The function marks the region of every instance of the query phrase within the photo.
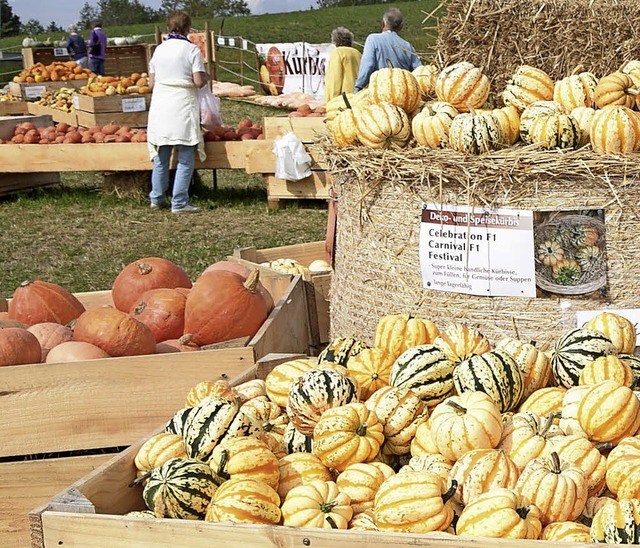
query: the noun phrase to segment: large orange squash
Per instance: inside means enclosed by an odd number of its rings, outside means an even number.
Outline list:
[[[31,333],[25,329],[17,327],[11,327],[0,329],[0,366],[20,365],[41,362],[42,352],[38,339]]]
[[[193,334],[192,340],[195,344],[202,345],[243,337],[255,335],[268,316],[267,303],[257,290],[259,272],[256,268],[245,282],[240,275],[223,270],[208,272],[199,278],[187,297],[185,312],[185,332]]]
[[[132,262],[121,270],[114,281],[112,287],[112,296],[115,307],[124,312],[129,312],[131,308],[138,300],[142,294],[151,289],[162,288],[191,288],[192,284],[188,274],[180,267],[168,259],[156,257],[149,257]]]
[[[29,327],[28,331],[36,336],[40,344],[42,352],[42,356],[41,361],[44,362],[50,350],[61,343],[73,340],[73,331],[70,327],[52,322],[43,322]]]
[[[88,342],[76,341],[69,341],[60,344],[51,349],[47,355],[46,359],[46,363],[63,363],[96,359],[110,358],[110,355],[100,348]]]
[[[110,307],[102,307],[88,310],[79,317],[74,326],[74,340],[88,342],[100,348],[113,357],[151,354],[155,353],[156,342],[152,331],[144,324],[125,313]]]
[[[132,317],[145,324],[150,328],[154,335],[157,343],[170,339],[178,339],[184,334],[184,312],[186,304],[186,296],[175,289],[165,288],[147,290],[132,307],[129,313]]]
[[[15,291],[8,307],[8,318],[22,322],[28,325],[46,322],[53,322],[61,324],[66,324],[80,316],[85,309],[81,302],[70,292],[57,284],[36,280],[36,281],[23,281]]]

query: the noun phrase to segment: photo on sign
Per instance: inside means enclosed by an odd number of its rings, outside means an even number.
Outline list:
[[[608,292],[607,279],[606,236],[603,209],[534,212],[534,233],[536,284],[538,288],[538,296],[579,295],[599,300],[605,298]]]

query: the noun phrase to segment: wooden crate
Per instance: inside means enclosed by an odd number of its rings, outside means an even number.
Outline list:
[[[218,348],[196,352],[101,359],[81,362],[25,365],[0,368],[0,414],[3,418],[0,455],[0,546],[27,546],[26,516],[29,510],[49,499],[71,482],[101,464],[113,454],[113,450],[128,446],[150,431],[159,427],[180,408],[189,389],[200,381],[218,379],[223,375],[230,378],[249,367],[271,351],[305,354],[308,344],[306,300],[301,278],[290,280],[284,276],[262,277],[263,282],[274,298],[276,306],[255,337],[221,343]],[[110,291],[75,294],[87,308],[112,304]]]
[[[25,83],[9,82],[9,93],[15,96],[27,99],[35,99],[41,97],[44,92],[54,90],[60,89],[64,87],[78,89],[87,84],[87,79],[81,80],[57,81],[47,81],[39,83]]]
[[[327,129],[325,119],[320,117],[267,117],[263,118],[263,130],[266,140],[274,140],[292,131],[303,143],[313,143],[323,136],[327,134]]]
[[[329,328],[330,320],[329,311],[331,272],[311,272],[311,282],[306,285],[308,304],[311,348],[308,353],[315,354],[329,342]],[[258,266],[262,263],[284,258],[294,259],[305,266],[309,266],[314,260],[325,259],[325,241],[314,242],[273,248],[259,249],[252,247],[238,249],[234,251],[233,259],[247,266],[253,267]]]
[[[57,170],[39,169],[30,169],[34,167],[30,165],[28,174],[22,170],[18,172],[9,174],[1,172],[5,170],[1,167],[4,160],[0,159],[0,196],[10,195],[16,192],[55,185],[60,183],[60,177]],[[31,121],[38,127],[45,127],[53,123],[51,116],[30,116],[0,116],[0,139],[9,140],[13,135],[16,125],[25,121]],[[23,146],[33,147],[33,145],[3,145],[0,145],[0,158],[6,157],[7,158],[15,156],[16,151],[14,147]]]
[[[54,122],[64,122],[71,126],[78,126],[78,121],[77,116],[75,111],[67,112],[54,108],[38,104],[38,103],[29,102],[27,105],[28,113],[36,115],[49,115]]]
[[[153,167],[149,157],[149,151],[146,143],[87,143],[80,144],[22,145],[0,146],[0,173],[28,173],[34,171],[150,171]],[[196,158],[195,169],[246,169],[249,159],[264,152],[265,141],[250,140],[246,141],[205,142],[206,160],[202,161]],[[20,119],[11,117],[9,136]],[[78,158],[82,158],[82,162],[78,163]]]
[[[105,70],[108,75],[120,76],[129,75],[134,72],[148,72],[147,44],[137,44],[136,45],[114,46],[108,46],[106,50],[105,63]],[[54,61],[67,61],[69,56],[55,56],[55,50],[61,48],[22,48],[23,67],[27,68],[39,62],[47,65]]]
[[[20,100],[21,101],[0,101],[0,116],[23,115],[28,114],[28,103]]]
[[[118,95],[94,97],[81,94],[75,94],[73,101],[78,118],[78,125],[85,127],[110,124],[125,125],[132,127],[146,127],[148,119],[148,112],[152,94]]]

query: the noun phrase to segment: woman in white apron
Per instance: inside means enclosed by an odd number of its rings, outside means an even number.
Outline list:
[[[187,35],[191,28],[191,20],[188,14],[182,11],[175,11],[168,16],[167,27],[169,34],[155,50],[149,64],[149,81],[153,92],[148,116],[147,139],[153,167],[151,180],[152,188],[149,194],[152,208],[159,208],[169,204],[166,195],[169,185],[170,158],[175,146],[176,151],[177,167],[171,200],[172,213],[196,212],[200,209],[190,204],[188,191],[193,172],[196,149],[202,162],[205,158],[204,143],[200,126],[200,115],[197,89],[207,85],[208,78],[200,50],[188,40]]]

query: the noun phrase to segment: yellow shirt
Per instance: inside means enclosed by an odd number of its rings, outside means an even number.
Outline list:
[[[324,86],[325,103],[344,92],[351,93],[354,91],[355,80],[357,76],[362,55],[358,50],[352,47],[344,46],[338,46],[331,53],[327,65]]]

